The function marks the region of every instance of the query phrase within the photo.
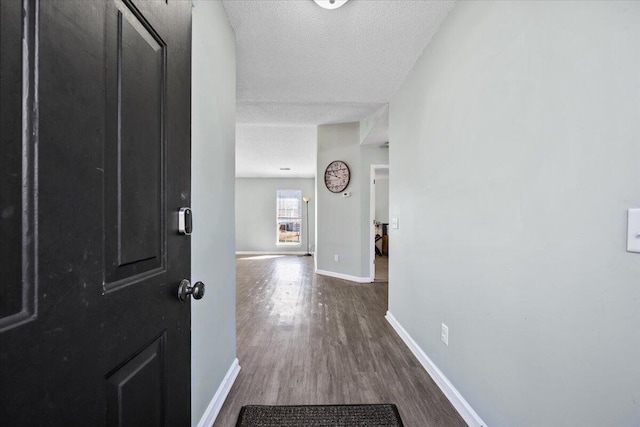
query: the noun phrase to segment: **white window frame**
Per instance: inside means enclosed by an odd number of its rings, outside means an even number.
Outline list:
[[[276,246],[297,247],[302,247],[303,225],[303,216],[302,195],[302,191],[297,189],[280,189],[276,191]],[[280,216],[279,206],[280,207],[281,192],[295,192],[298,200],[298,208],[299,216],[297,217]],[[280,242],[280,228],[281,220],[290,219],[299,223],[298,242]]]

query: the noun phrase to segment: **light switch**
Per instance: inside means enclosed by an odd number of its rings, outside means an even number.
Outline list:
[[[628,209],[628,225],[627,248],[628,252],[640,253],[640,209]]]
[[[448,327],[443,322],[441,325],[441,340],[444,344],[448,346]]]
[[[398,222],[398,218],[396,217],[394,218],[392,218],[392,223],[391,225],[393,229],[398,229],[399,227]]]

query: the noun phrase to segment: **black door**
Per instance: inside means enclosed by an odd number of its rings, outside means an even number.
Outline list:
[[[178,234],[177,211],[190,203],[190,89],[191,1],[183,0],[0,0],[0,150],[0,424],[4,426],[39,425],[84,426],[121,425],[133,426],[188,425],[190,421],[190,301],[180,302],[176,293],[181,280],[190,276],[190,237]]]

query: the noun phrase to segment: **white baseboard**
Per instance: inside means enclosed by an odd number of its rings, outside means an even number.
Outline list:
[[[307,253],[306,251],[235,251],[236,255],[303,255]]]
[[[371,279],[368,277],[361,277],[355,276],[339,273],[323,270],[317,269],[316,272],[318,274],[331,277],[347,280],[359,283],[372,283]]]
[[[419,361],[468,425],[472,427],[487,427],[487,425],[473,409],[470,405],[448,379],[433,362],[413,339],[392,314],[388,310],[385,317],[401,338]]]
[[[224,378],[197,425],[197,427],[211,427],[214,423],[227,397],[230,390],[238,375],[241,368],[240,367],[237,357],[232,363]]]

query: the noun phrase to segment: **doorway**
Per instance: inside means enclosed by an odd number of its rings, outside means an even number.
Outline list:
[[[370,228],[370,278],[371,282],[388,282],[388,274],[389,240],[388,232],[389,220],[389,165],[371,165],[370,170],[370,216],[369,220]]]

